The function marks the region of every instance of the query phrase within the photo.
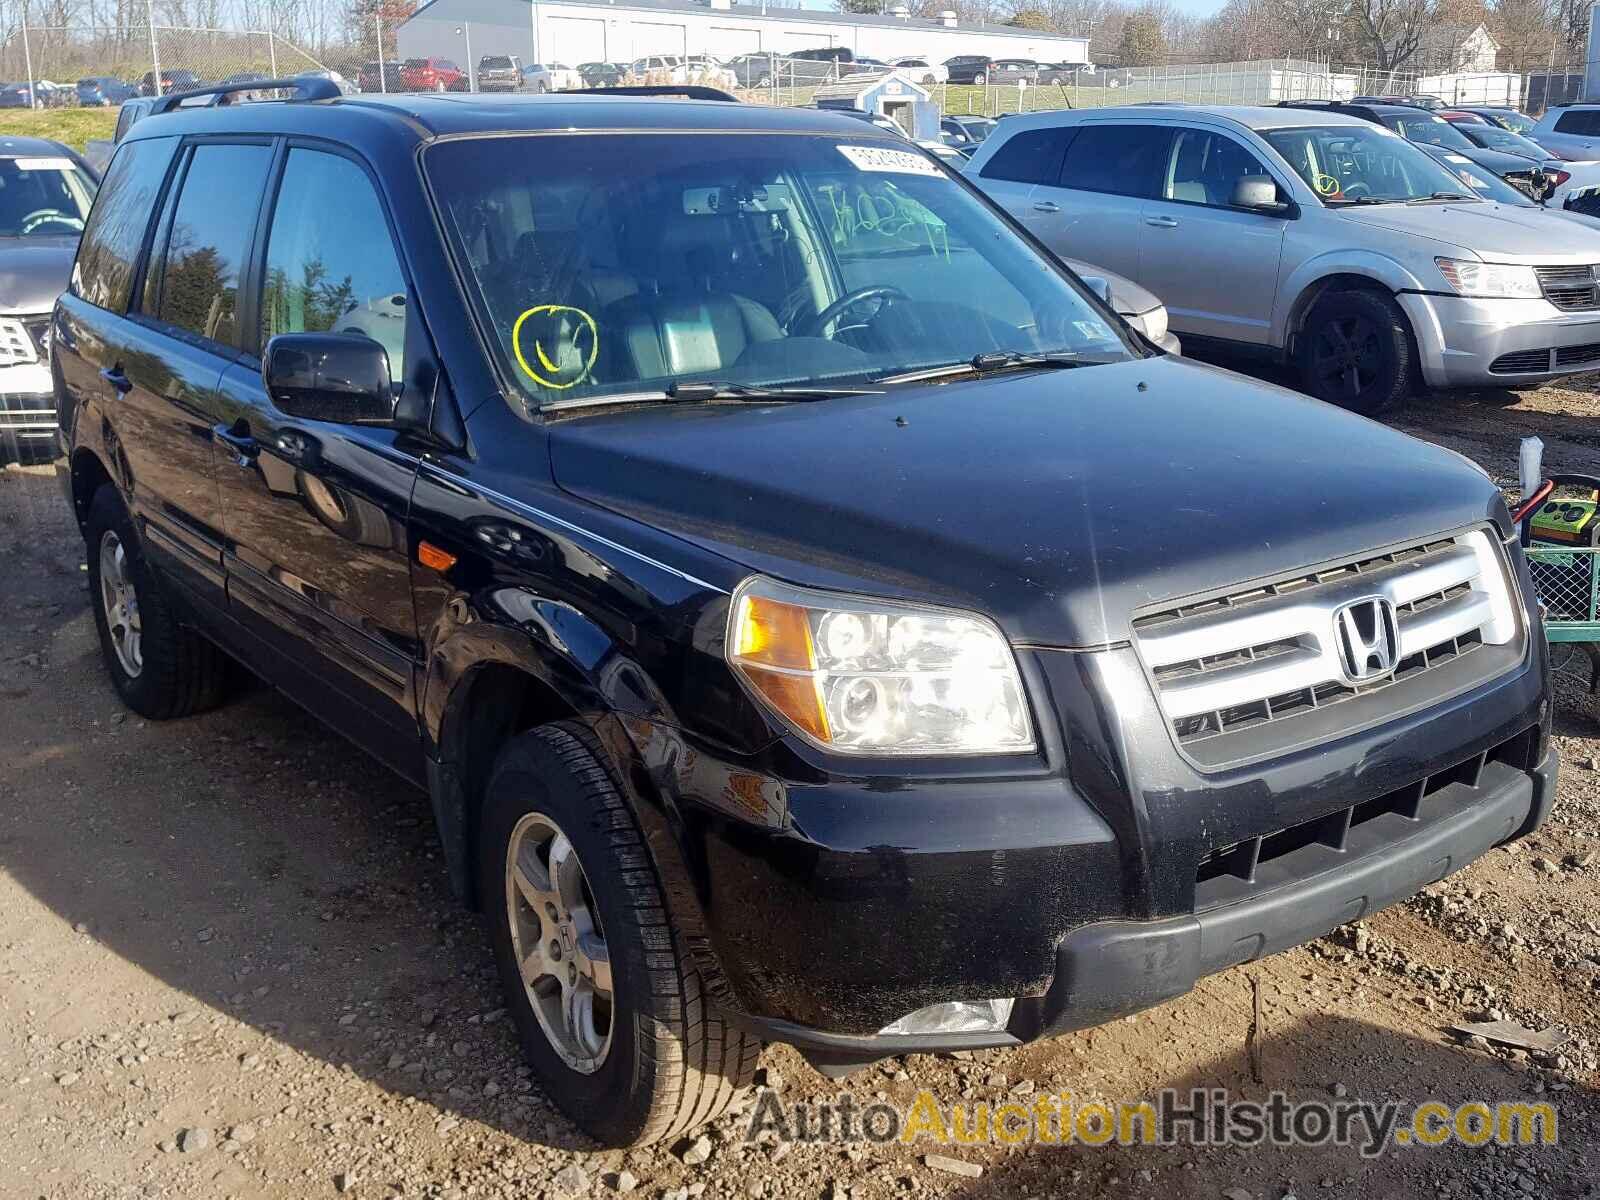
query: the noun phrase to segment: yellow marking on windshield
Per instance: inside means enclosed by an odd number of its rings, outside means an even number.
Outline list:
[[[545,304],[529,308],[519,315],[512,328],[512,349],[518,365],[539,386],[555,390],[566,390],[584,382],[588,377],[597,358],[599,342],[598,326],[592,316],[580,308],[556,304]],[[537,316],[545,319],[535,324],[534,356],[549,378],[531,367],[522,349],[522,336],[524,324]],[[556,351],[555,360],[544,349],[545,336],[550,338]],[[589,343],[586,356],[582,346],[586,330]]]

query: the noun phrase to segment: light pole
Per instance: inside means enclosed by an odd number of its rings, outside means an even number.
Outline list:
[[[152,57],[154,89],[155,96],[160,97],[163,93],[162,78],[158,42],[154,20],[153,0],[146,0],[147,19]]]
[[[469,79],[469,90],[476,93],[475,65],[473,58],[470,31],[470,22],[463,26],[458,26],[455,31],[459,35],[464,35]]]
[[[374,12],[377,36],[377,47],[380,83],[380,89],[383,94],[387,94],[386,79],[386,68],[384,59],[383,34],[380,5]]]
[[[25,65],[28,77],[28,92],[30,109],[35,109],[39,107],[34,78],[28,29],[28,13],[26,0],[23,0],[21,7],[21,27],[25,57]]]

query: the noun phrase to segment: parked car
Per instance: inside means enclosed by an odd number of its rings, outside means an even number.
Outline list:
[[[115,107],[138,93],[134,86],[114,77],[98,76],[78,80],[75,89],[78,104],[87,107]]]
[[[748,53],[736,56],[726,61],[725,67],[734,74],[737,86],[744,88],[769,88],[779,76],[781,60],[775,54],[757,53]]]
[[[0,108],[33,108],[37,106],[34,87],[26,82],[0,84]]]
[[[469,85],[468,76],[459,66],[449,59],[434,56],[409,58],[402,63],[400,74],[405,89],[414,92],[468,91]]]
[[[585,87],[581,74],[574,68],[559,62],[544,64],[557,91],[577,90]]]
[[[1455,127],[1478,148],[1517,156],[1538,163],[1543,167],[1566,162],[1565,156],[1548,150],[1529,138],[1497,125],[1481,120],[1477,123],[1455,123]],[[1564,166],[1555,169],[1566,170]]]
[[[1040,71],[1040,64],[1034,60],[1024,59],[996,59],[990,65],[986,74],[987,82],[993,84],[1014,84],[1019,82],[1037,84]]]
[[[1058,63],[1040,63],[1037,80],[1038,84],[1064,84],[1076,82],[1087,64],[1059,61]]]
[[[1527,135],[1542,146],[1571,160],[1584,161],[1600,159],[1600,104],[1580,104],[1550,107],[1538,119]]]
[[[1523,156],[1478,146],[1457,126],[1414,104],[1345,103],[1322,101],[1283,101],[1279,107],[1306,108],[1355,116],[1389,128],[1448,164],[1453,161],[1452,156],[1465,159],[1493,172],[1537,201],[1543,199],[1570,176],[1561,163],[1553,159],[1532,162]]]
[[[1454,109],[1477,115],[1491,123],[1528,137],[1537,123],[1525,114],[1514,108],[1501,106],[1458,106]]]
[[[588,62],[578,64],[577,70],[585,88],[624,86],[628,77],[628,64],[605,62]]]
[[[949,143],[960,148],[966,145],[976,146],[988,137],[999,124],[995,119],[983,116],[945,114],[940,121],[941,132]]]
[[[523,66],[521,70],[524,91],[540,94],[556,91],[554,74],[543,64],[529,64]]]
[[[1600,261],[1600,233],[1538,211],[1514,211],[1474,199],[1438,161],[1382,126],[1328,110],[1139,106],[1012,116],[973,155],[967,175],[1057,253],[1084,258],[1131,278],[1161,297],[1186,347],[1210,338],[1293,365],[1307,393],[1364,412],[1377,412],[1405,398],[1418,376],[1429,386],[1507,386],[1596,369],[1600,356],[1594,337],[1600,293],[1591,272]]]
[[[144,96],[168,95],[177,92],[190,90],[201,86],[201,81],[197,75],[191,71],[179,69],[169,70],[163,69],[160,75],[160,88],[156,87],[156,76],[153,71],[144,73],[139,86],[139,95]]]
[[[482,908],[508,1011],[542,1092],[603,1145],[674,1139],[729,1110],[766,1040],[790,1042],[835,1074],[889,1056],[1016,1044],[1111,1020],[1188,991],[1202,976],[1310,939],[1401,899],[1541,824],[1555,799],[1549,667],[1525,560],[1497,486],[1459,455],[1268,385],[1150,350],[1086,286],[942,168],[865,124],[824,113],[648,99],[466,107],[427,96],[184,110],[140,121],[119,149],[55,323],[68,493],[86,541],[89,598],[111,686],[145,718],[177,718],[223,702],[232,655],[430,795],[450,880]],[[340,329],[342,306],[299,287],[311,267],[407,304],[387,343]],[[1396,137],[1352,122],[1363,137],[1426,173],[1437,168]],[[726,252],[729,242],[781,256],[759,266]],[[1309,502],[1339,519],[1284,520]],[[215,263],[261,263],[235,281]]]
[[[74,151],[56,141],[9,135],[0,146],[0,462],[40,463],[56,457],[56,407],[50,373],[50,320],[55,301],[67,285],[80,236],[98,184],[98,176]]]
[[[341,95],[356,95],[361,92],[356,83],[337,70],[329,68],[322,68],[296,72],[290,77],[297,80],[321,79],[333,84]]]
[[[924,85],[931,86],[948,81],[948,68],[942,64],[936,63],[926,56],[915,56],[892,60],[892,66],[908,73]]]
[[[987,83],[993,60],[983,55],[958,55],[945,60],[944,64],[947,69],[948,82],[960,84],[982,85]]]
[[[524,90],[526,85],[520,58],[514,55],[485,55],[479,59],[477,67],[477,85],[480,92],[519,92]]]
[[[381,93],[390,92],[397,93],[407,90],[403,77],[401,62],[394,60],[372,60],[362,64],[357,79],[358,85],[362,93]]]

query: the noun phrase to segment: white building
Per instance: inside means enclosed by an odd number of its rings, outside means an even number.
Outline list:
[[[628,62],[649,55],[706,54],[723,58],[754,51],[780,54],[831,46],[847,47],[858,57],[890,58],[925,56],[938,63],[959,53],[1033,59],[1043,62],[1088,63],[1088,40],[1000,25],[960,25],[952,12],[931,21],[896,14],[868,15],[765,6],[760,0],[705,0],[430,0],[397,30],[400,57],[442,56],[466,67],[469,55],[516,54],[528,63]]]

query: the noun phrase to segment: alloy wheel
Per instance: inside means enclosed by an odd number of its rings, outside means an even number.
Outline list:
[[[142,632],[137,592],[132,582],[126,549],[115,532],[107,529],[100,540],[99,567],[101,602],[113,649],[122,669],[129,678],[137,678],[142,670]]]
[[[603,1065],[611,1044],[614,1004],[609,952],[591,890],[573,844],[553,819],[542,813],[528,813],[514,827],[507,846],[505,888],[512,944],[526,996],[546,1037],[561,1059],[578,1073],[592,1074]]]
[[[1383,352],[1376,326],[1364,316],[1346,316],[1327,321],[1317,330],[1312,350],[1313,371],[1330,396],[1358,397],[1371,387],[1383,369]]]

